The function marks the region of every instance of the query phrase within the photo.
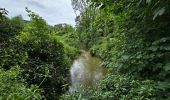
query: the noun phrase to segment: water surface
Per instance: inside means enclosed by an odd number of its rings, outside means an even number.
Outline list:
[[[100,59],[96,57],[91,56],[89,52],[83,51],[82,51],[81,55],[75,60],[74,61],[72,66],[70,70],[71,80],[72,83],[70,87],[70,92],[76,91],[77,87],[80,85],[87,86],[91,86],[95,85],[98,80],[102,79],[105,74],[106,74],[106,70],[103,68],[101,63],[102,63],[101,59]]]

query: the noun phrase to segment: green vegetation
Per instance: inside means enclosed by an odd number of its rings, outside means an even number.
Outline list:
[[[169,14],[170,12],[170,3],[168,0],[164,1],[159,0],[153,1],[155,0],[72,0],[72,4],[75,12],[79,11],[81,15],[77,16],[77,20],[76,27],[79,34],[79,38],[85,43],[88,48],[93,54],[102,58],[104,62],[103,61],[103,65],[110,70],[110,74],[106,76],[106,78],[99,82],[97,88],[93,90],[85,90],[85,92],[81,92],[73,94],[65,94],[66,99],[71,98],[76,99],[109,100],[162,100],[169,100],[169,93],[170,86],[169,82],[170,67],[169,63],[170,63],[169,57],[170,57],[169,41],[170,22],[167,20],[170,20]]]
[[[0,87],[0,99],[23,99],[23,98],[55,100],[55,99],[68,100],[114,100],[169,100],[170,90],[170,43],[170,1],[168,0],[72,0],[72,5],[75,12],[81,12],[76,18],[76,24],[75,28],[66,24],[58,24],[53,27],[48,25],[42,18],[30,10],[26,9],[31,20],[27,22],[23,20],[21,16],[17,16],[12,18],[7,17],[8,12],[4,9],[0,9]],[[103,64],[109,71],[108,75],[102,80],[93,88],[86,88],[80,87],[79,91],[72,93],[68,93],[69,79],[69,69],[73,61],[81,48],[80,44],[85,44],[86,48],[94,55],[102,58]]]
[[[20,72],[20,68],[18,67],[14,67],[7,71],[2,70],[4,69],[0,69],[0,87],[1,85],[0,92],[0,99],[3,100],[21,100],[25,99],[29,100],[31,99],[38,100],[42,99],[42,97],[40,93],[43,91],[39,89],[38,88],[37,86],[33,86],[33,85],[29,88],[26,87],[23,83],[18,80],[19,76],[18,78]]]
[[[8,98],[24,99],[22,98],[34,99],[34,97],[39,100],[40,98],[45,99],[51,100],[58,99],[61,94],[67,90],[69,82],[69,69],[74,58],[78,51],[73,45],[69,44],[69,42],[74,43],[75,38],[70,36],[74,36],[74,29],[71,25],[65,32],[62,36],[57,33],[61,33],[61,30],[55,30],[55,28],[49,26],[43,19],[33,12],[27,9],[28,15],[30,17],[30,21],[26,22],[20,17],[15,17],[10,19],[6,17],[7,12],[4,8],[1,11],[1,18],[0,23],[2,26],[0,32],[1,38],[0,47],[1,45],[0,52],[0,64],[2,72],[2,76],[4,75],[7,77],[1,77],[4,81],[2,79],[1,86],[2,90],[0,93],[3,99]],[[17,65],[22,71],[13,72],[13,68],[14,70]],[[7,89],[5,93],[2,92],[6,89]],[[67,39],[63,38],[67,36]],[[39,92],[40,89],[43,92]],[[63,29],[66,27],[64,25]],[[5,84],[9,82],[12,83]],[[7,73],[11,71],[11,73]]]

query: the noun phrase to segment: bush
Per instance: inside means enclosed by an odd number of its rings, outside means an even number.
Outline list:
[[[26,64],[28,58],[27,53],[28,52],[25,52],[23,47],[21,43],[20,43],[18,39],[14,38],[12,39],[10,39],[8,43],[5,45],[3,45],[0,49],[0,66],[5,69],[7,70],[13,67],[18,65],[21,66],[25,64]]]
[[[63,95],[62,98],[66,99],[67,98],[71,100],[80,99],[100,100],[135,100],[151,100],[155,99],[155,94],[156,96],[157,90],[155,84],[155,82],[151,80],[139,81],[141,80],[136,80],[133,78],[129,76],[117,75],[107,75],[104,79],[99,82],[97,86],[92,89],[90,88],[81,88],[79,92],[78,90],[78,93],[68,94]]]
[[[48,24],[40,17],[33,12],[29,11],[31,10],[26,9],[31,19],[29,22],[25,23],[24,27],[19,17],[17,17],[10,19],[4,16],[4,20],[0,20],[2,22],[6,22],[11,20],[11,23],[15,24],[16,22],[16,27],[12,27],[4,26],[5,28],[0,29],[1,30],[0,34],[2,35],[3,40],[4,41],[0,41],[0,46],[3,48],[0,48],[0,66],[5,69],[9,71],[11,67],[18,66],[23,70],[19,75],[23,81],[24,82],[30,87],[33,85],[37,85],[44,90],[43,94],[45,95],[44,99],[57,99],[61,93],[63,93],[68,87],[69,73],[69,69],[71,65],[71,61],[74,59],[76,52],[77,54],[77,49],[70,44],[69,45],[64,41],[74,41],[71,38],[67,39],[62,38],[68,35],[62,36],[57,36],[56,34],[54,35]],[[5,34],[9,32],[11,35],[4,37],[3,36]],[[11,32],[11,30],[15,30],[15,34]],[[55,38],[58,37],[60,38]]]
[[[0,69],[0,99],[3,100],[16,100],[31,99],[38,100],[42,99],[42,97],[40,93],[43,91],[37,88],[39,87],[35,86],[31,86],[31,88],[26,87],[26,85],[19,81],[18,80],[18,76],[20,72],[20,68],[18,67],[14,67],[10,69],[11,70],[6,71],[2,69]]]
[[[27,53],[28,58],[27,60],[27,64],[23,65],[22,67],[24,70],[22,74],[21,74],[24,79],[26,79],[26,80],[29,85],[34,84],[38,85],[42,88],[44,89],[44,94],[47,99],[57,99],[59,95],[63,92],[64,86],[68,82],[68,78],[67,74],[69,73],[70,62],[65,53],[63,44],[56,39],[53,38],[49,35],[51,35],[51,31],[50,29],[44,20],[38,16],[34,14],[30,15],[32,19],[31,20],[24,28],[19,37],[18,37],[24,49]]]

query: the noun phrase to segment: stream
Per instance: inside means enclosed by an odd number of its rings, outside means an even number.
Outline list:
[[[69,91],[72,92],[77,91],[78,86],[82,85],[83,86],[91,87],[95,85],[97,81],[103,78],[103,77],[106,73],[106,69],[103,68],[101,63],[102,63],[101,59],[100,59],[96,57],[91,56],[91,54],[90,53],[86,51],[82,51],[82,52],[78,57],[76,60],[75,59],[70,70],[71,82],[71,86],[69,87]]]

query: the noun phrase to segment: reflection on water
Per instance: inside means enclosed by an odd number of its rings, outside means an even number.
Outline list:
[[[105,75],[106,72],[101,65],[101,61],[100,59],[96,57],[92,57],[89,52],[82,51],[82,54],[74,61],[72,66],[70,70],[70,72],[72,84],[69,91],[71,92],[76,91],[76,87],[79,85],[88,86],[92,86]]]

